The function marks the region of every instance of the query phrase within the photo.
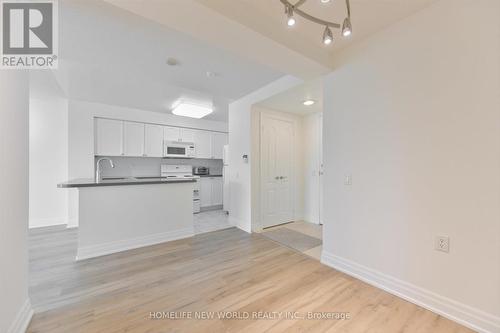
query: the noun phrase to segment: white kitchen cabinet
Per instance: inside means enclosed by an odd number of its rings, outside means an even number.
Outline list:
[[[194,134],[194,141],[196,149],[196,157],[199,158],[209,159],[212,157],[211,142],[211,132],[201,130],[197,130]]]
[[[106,156],[118,156],[122,155],[123,151],[123,121],[97,118],[95,120],[95,155]]]
[[[223,177],[202,177],[200,180],[201,185],[200,188],[200,203],[201,207],[207,207],[221,205],[223,204]]]
[[[145,123],[128,122],[124,122],[123,127],[123,156],[143,156],[144,152],[145,127]]]
[[[223,203],[223,178],[221,177],[212,177],[214,178],[210,178],[211,182],[211,200],[212,206],[218,205],[222,205]]]
[[[159,125],[145,124],[145,143],[144,152],[145,156],[150,157],[163,157],[163,146],[164,130],[164,126]]]
[[[225,133],[218,133],[214,132],[213,134],[212,132],[211,143],[212,146],[211,151],[211,158],[216,159],[222,159],[223,157],[223,151],[224,147],[228,142],[228,135]]]
[[[164,126],[164,140],[171,141],[179,141],[180,139],[180,128],[176,127],[170,127],[166,126],[165,128]]]
[[[211,206],[212,204],[212,182],[210,178],[206,177],[202,177],[200,180],[200,206],[203,207]]]
[[[180,132],[180,141],[185,142],[194,142],[195,140],[195,130],[188,129],[182,128]]]

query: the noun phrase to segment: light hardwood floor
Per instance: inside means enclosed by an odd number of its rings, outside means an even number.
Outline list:
[[[467,329],[446,319],[323,265],[303,254],[282,246],[258,234],[251,235],[234,228],[199,235],[186,239],[79,262],[73,262],[76,246],[76,230],[49,228],[30,232],[30,251],[31,295],[36,313],[27,332],[73,333],[107,332],[299,332],[472,332]],[[240,316],[252,315],[253,311],[297,311],[301,316],[310,312],[347,312],[351,318],[347,320],[265,319],[261,320],[233,319],[218,320],[172,319],[150,319],[151,312],[169,312],[188,315],[193,311],[238,311]]]

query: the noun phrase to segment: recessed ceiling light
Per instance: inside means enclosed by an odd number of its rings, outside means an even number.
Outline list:
[[[332,0],[320,0],[322,1],[320,2],[325,4],[330,2]]]
[[[207,77],[210,78],[218,77],[219,75],[218,73],[210,71],[207,71],[206,74]]]
[[[179,65],[179,61],[177,59],[170,57],[169,57],[166,62],[168,66],[174,66]]]
[[[305,100],[303,103],[303,105],[307,106],[311,106],[315,104],[315,101],[313,100]]]
[[[188,117],[200,119],[212,113],[213,112],[213,108],[204,106],[197,105],[189,103],[182,102],[178,104],[173,108],[172,113],[175,115]]]

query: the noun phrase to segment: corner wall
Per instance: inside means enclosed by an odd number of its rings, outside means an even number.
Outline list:
[[[66,190],[57,188],[56,184],[68,180],[68,100],[54,96],[44,98],[30,98],[29,112],[30,132],[30,142],[29,146],[30,156],[29,170],[30,178],[29,188],[30,196],[30,228],[64,224],[68,223],[68,194]]]
[[[342,52],[335,70],[325,78],[324,146],[325,172],[325,208],[323,262],[483,332],[500,332],[500,2],[495,0],[441,0],[420,12],[390,27],[378,34]],[[434,250],[435,236],[450,236],[450,254]],[[345,175],[352,175],[352,186],[343,185]]]
[[[27,71],[13,70],[2,70],[0,76],[0,220],[0,332],[14,333],[24,332],[33,314],[28,295],[28,209],[29,195],[28,184],[29,134],[28,130],[29,96],[29,81]]]

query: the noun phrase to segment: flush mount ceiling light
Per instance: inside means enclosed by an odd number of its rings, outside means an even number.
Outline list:
[[[305,100],[303,103],[303,105],[307,106],[311,106],[315,104],[315,101],[313,100]]]
[[[172,113],[175,115],[194,118],[200,119],[212,113],[213,109],[212,107],[202,106],[190,103],[182,102],[176,104],[172,110]]]
[[[350,4],[349,0],[346,0],[347,16],[344,21],[342,25],[338,23],[333,22],[324,20],[311,15],[298,8],[309,0],[299,0],[294,4],[291,3],[290,0],[280,0],[285,7],[285,13],[287,17],[287,25],[291,26],[295,25],[296,21],[294,17],[294,13],[314,23],[324,26],[325,28],[323,35],[323,42],[326,46],[332,44],[333,40],[333,35],[331,29],[338,29],[342,31],[342,36],[347,37],[352,36],[352,30],[351,17]],[[320,0],[321,3],[329,3],[331,0]]]

